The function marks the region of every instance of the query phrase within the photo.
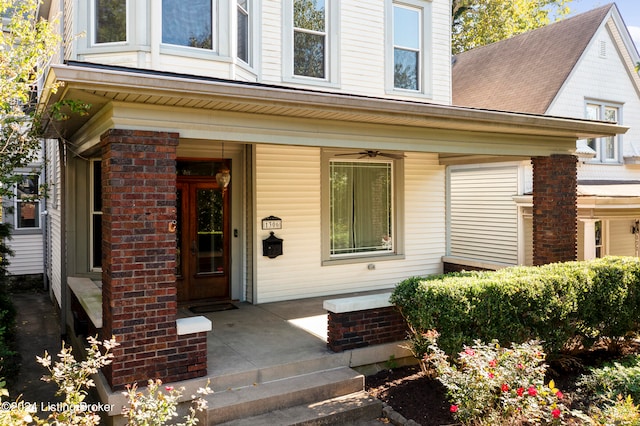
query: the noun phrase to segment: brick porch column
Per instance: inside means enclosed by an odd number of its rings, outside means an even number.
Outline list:
[[[103,299],[103,338],[114,336],[120,345],[113,352],[115,356],[113,363],[103,371],[113,390],[134,382],[145,384],[147,379],[159,378],[168,383],[206,375],[206,332],[179,336],[176,329],[177,293],[175,274],[176,258],[176,235],[169,230],[169,223],[176,218],[176,152],[179,134],[171,133],[111,129],[101,136],[102,153],[103,231],[102,295]]]
[[[537,265],[576,260],[577,234],[577,159],[571,155],[553,155],[549,157],[538,157],[532,158],[533,170],[533,264]]]

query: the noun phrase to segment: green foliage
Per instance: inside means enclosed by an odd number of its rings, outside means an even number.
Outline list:
[[[591,369],[589,373],[581,376],[577,383],[582,393],[590,399],[600,404],[611,404],[616,401],[619,396],[623,395],[631,398],[635,404],[640,403],[640,355],[634,355],[612,363],[609,363],[601,367]]]
[[[441,335],[439,345],[447,354],[453,354],[461,347],[478,339],[484,341],[498,340],[502,345],[531,340],[541,340],[547,353],[558,353],[577,343],[589,346],[595,341],[605,339],[613,345],[629,333],[638,329],[640,318],[636,315],[640,307],[640,258],[610,257],[586,262],[572,262],[534,267],[515,267],[493,272],[478,272],[462,273],[426,278],[412,278],[399,283],[390,300],[397,306],[409,325],[413,352],[419,359],[428,345],[424,335],[430,330],[437,330]]]
[[[19,355],[14,351],[15,343],[15,325],[16,311],[9,294],[9,281],[7,269],[8,263],[8,258],[12,253],[6,244],[6,240],[10,237],[10,226],[6,224],[0,224],[0,377],[4,377],[10,384],[15,380],[19,370]]]
[[[546,25],[550,23],[550,16],[555,15],[557,20],[569,14],[568,4],[573,0],[542,0],[538,1],[524,0],[452,0],[452,53],[455,54],[502,40]]]

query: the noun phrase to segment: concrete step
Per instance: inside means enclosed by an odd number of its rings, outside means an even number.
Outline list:
[[[286,409],[272,411],[265,414],[223,423],[222,426],[310,426],[333,425],[364,425],[377,424],[376,420],[382,416],[382,402],[372,397],[364,391],[354,393],[314,403],[300,405]]]
[[[251,417],[304,404],[312,404],[322,401],[363,391],[364,387],[364,376],[347,367],[341,367],[332,369],[319,371],[276,380],[257,383],[248,386],[219,391],[207,396],[208,407],[202,423],[208,425],[216,425],[233,420]]]

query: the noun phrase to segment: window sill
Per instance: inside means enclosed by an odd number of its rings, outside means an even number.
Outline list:
[[[22,228],[18,229],[14,228],[11,232],[12,236],[27,235],[35,235],[42,234],[42,228]]]
[[[334,89],[339,89],[340,87],[339,83],[331,80],[318,78],[299,76],[286,76],[281,80],[285,83],[310,86],[331,88]]]
[[[326,259],[322,261],[322,266],[344,265],[348,264],[369,263],[382,261],[405,260],[405,254],[388,254],[386,255],[356,256],[350,257],[344,257],[338,258]]]

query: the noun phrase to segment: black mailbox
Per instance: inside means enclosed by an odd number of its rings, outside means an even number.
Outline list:
[[[270,232],[270,236],[263,240],[263,256],[266,256],[270,258],[275,258],[278,256],[283,254],[283,240],[275,236],[274,232]]]

